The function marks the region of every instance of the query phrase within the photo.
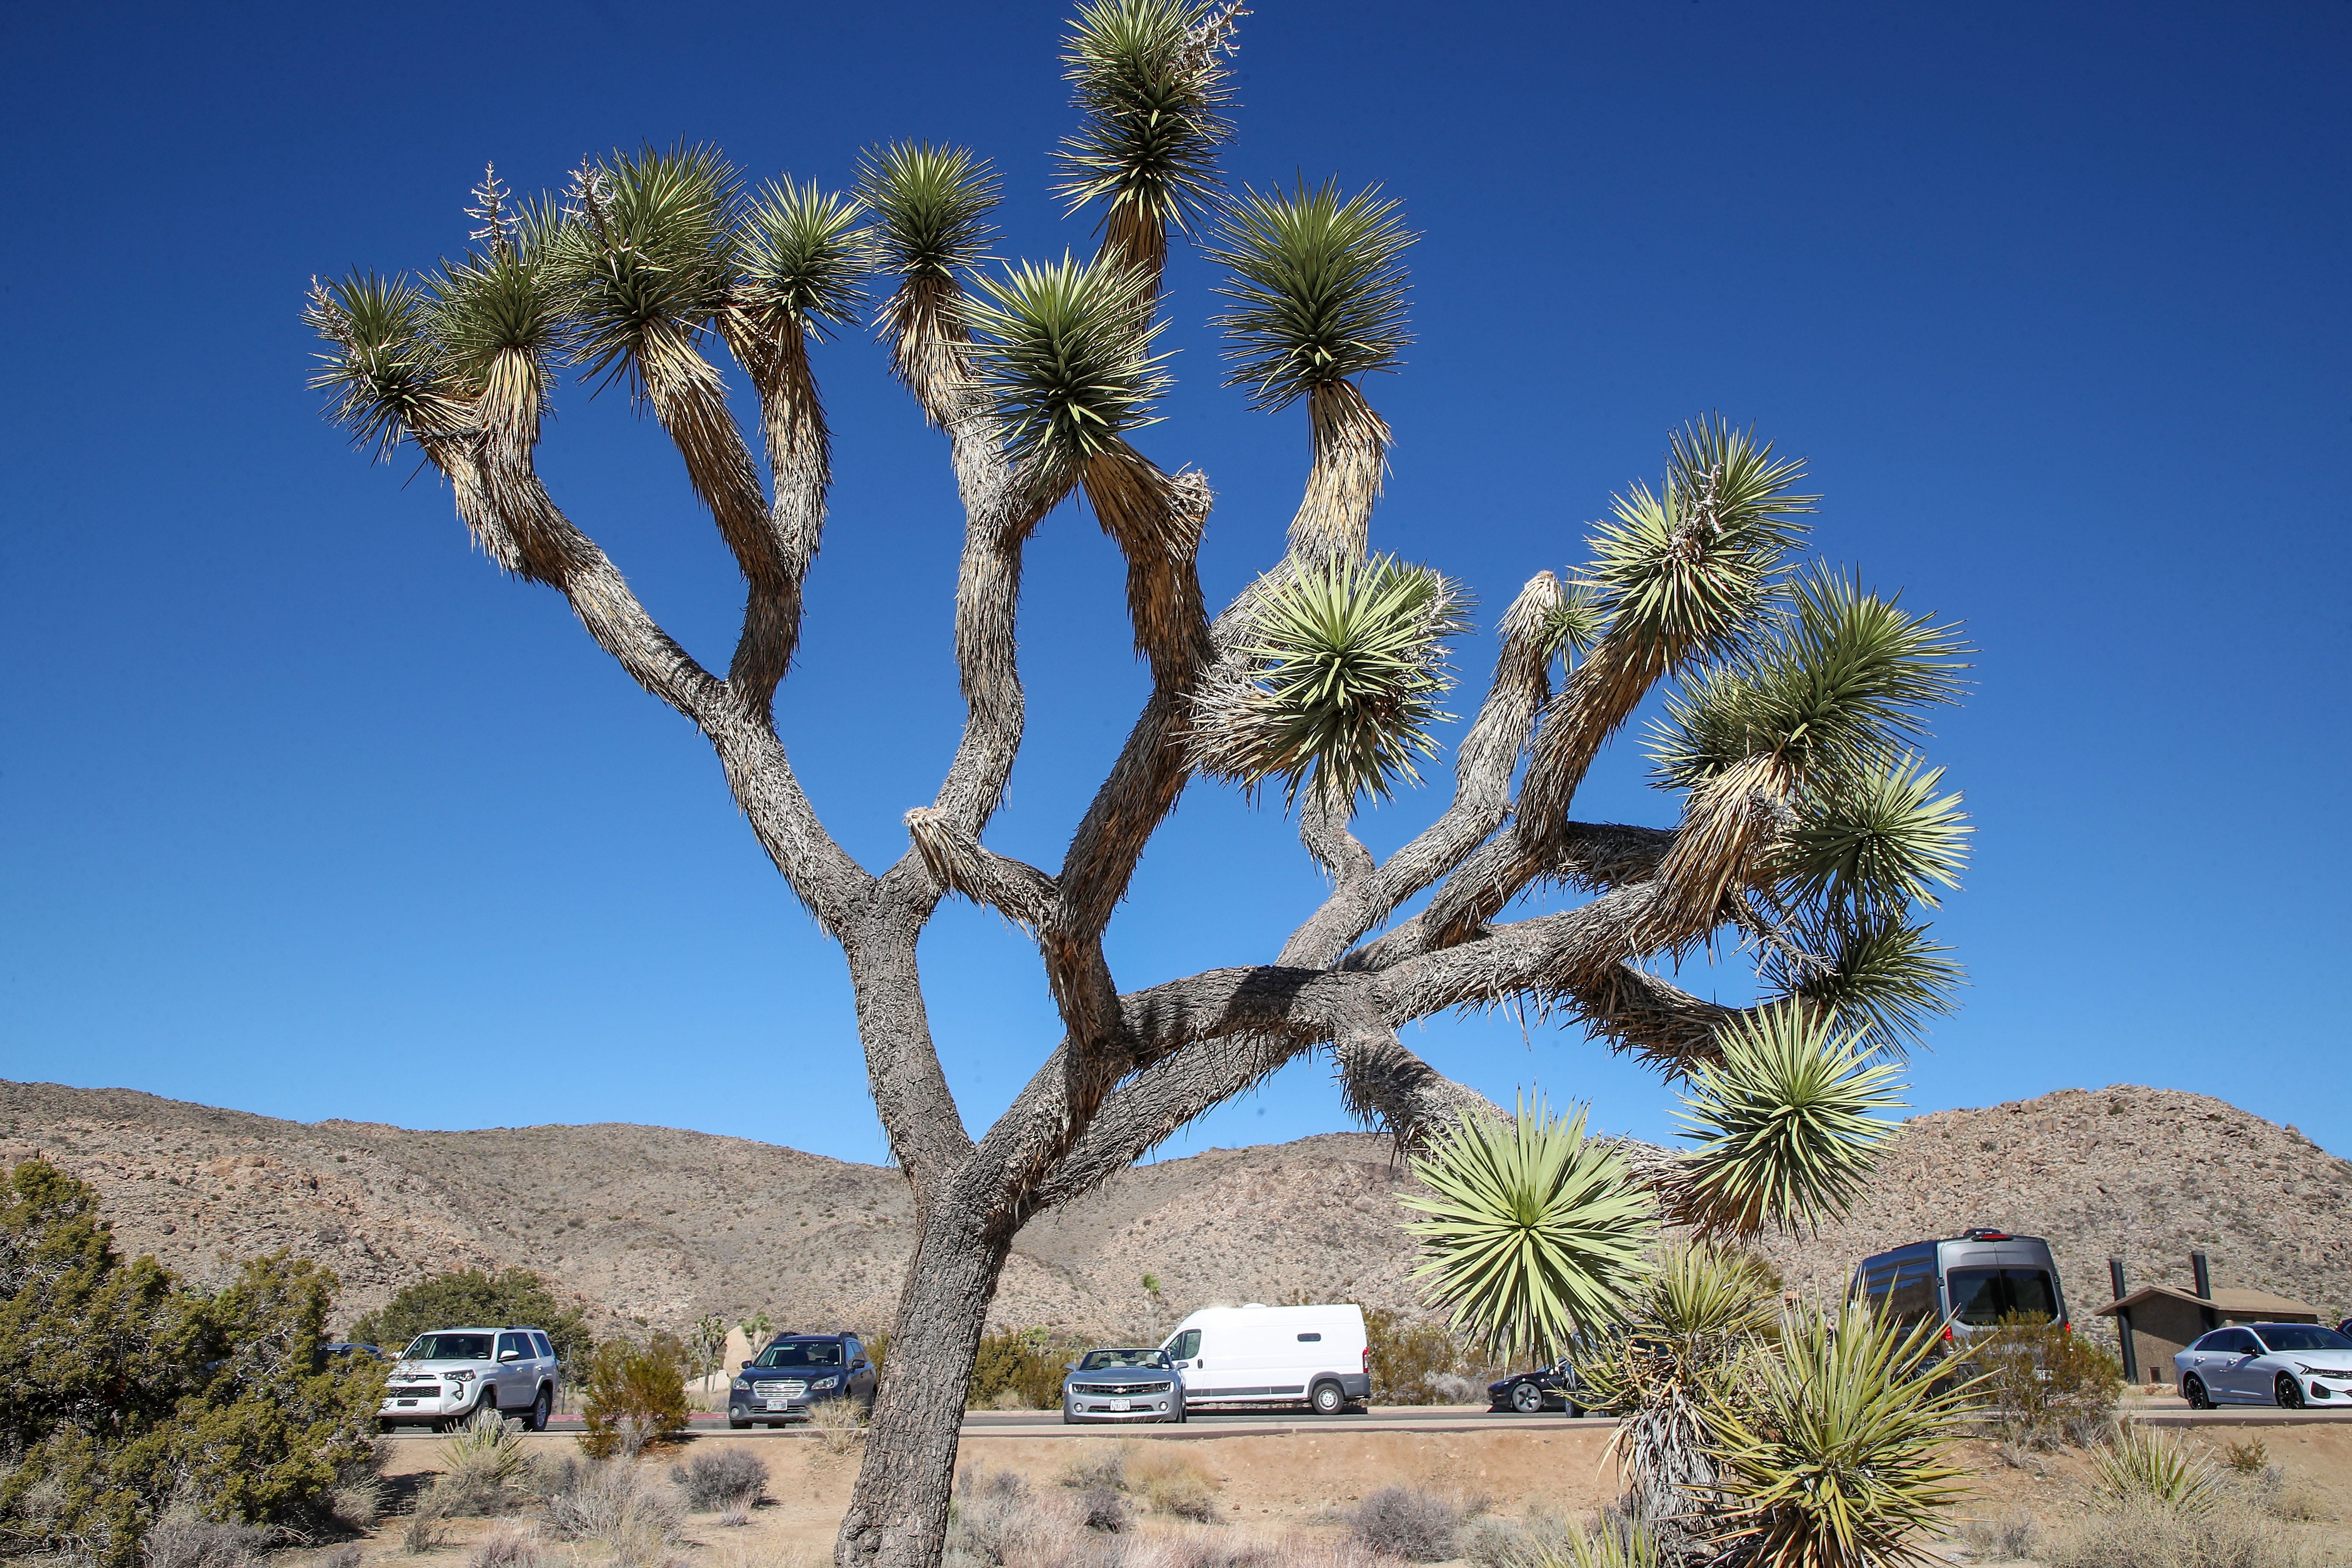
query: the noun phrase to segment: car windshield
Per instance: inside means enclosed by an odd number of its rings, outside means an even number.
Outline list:
[[[2048,1271],[2032,1268],[1954,1268],[1948,1274],[1948,1292],[1955,1318],[1966,1325],[1994,1326],[2011,1314],[2037,1314],[2046,1322],[2058,1317],[2055,1292]]]
[[[786,1342],[770,1345],[753,1363],[754,1367],[762,1369],[780,1368],[832,1367],[841,1365],[842,1347],[838,1342]]]
[[[2334,1351],[2352,1350],[2352,1339],[2336,1331],[2315,1325],[2270,1324],[2252,1331],[2270,1352]]]
[[[1169,1364],[1165,1352],[1157,1349],[1115,1349],[1089,1351],[1083,1356],[1078,1371],[1094,1372],[1114,1368],[1160,1368]]]
[[[419,1335],[408,1347],[404,1358],[418,1361],[489,1361],[494,1336],[483,1333],[441,1332]]]

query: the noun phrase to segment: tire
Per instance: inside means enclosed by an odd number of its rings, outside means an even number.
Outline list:
[[[1343,1414],[1347,1405],[1346,1394],[1339,1384],[1330,1381],[1315,1384],[1309,1394],[1309,1407],[1316,1414],[1327,1416]]]
[[[1511,1389],[1510,1401],[1513,1410],[1523,1415],[1541,1414],[1545,1402],[1542,1392],[1535,1384],[1522,1382]]]
[[[1584,1407],[1579,1404],[1571,1400],[1565,1405],[1565,1414],[1571,1418],[1582,1418],[1587,1413]]]
[[[1077,1425],[1076,1418],[1066,1405],[1062,1413],[1062,1421],[1064,1425]]]
[[[2192,1373],[2184,1378],[2181,1392],[2192,1409],[2210,1410],[2216,1407],[2202,1380]]]
[[[734,1420],[730,1418],[729,1422],[730,1428],[733,1430],[749,1430],[753,1424],[748,1420]]]
[[[2274,1398],[2279,1407],[2292,1409],[2305,1408],[2305,1399],[2301,1384],[2291,1374],[2282,1372],[2274,1378]]]
[[[545,1431],[551,1416],[551,1397],[549,1390],[543,1387],[538,1393],[527,1420],[527,1430],[536,1433]]]

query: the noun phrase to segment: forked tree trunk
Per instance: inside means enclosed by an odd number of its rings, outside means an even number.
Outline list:
[[[994,1237],[990,1216],[940,1205],[925,1220],[892,1331],[863,1459],[835,1551],[837,1568],[935,1568],[942,1556],[962,1413],[986,1315],[1009,1250],[1011,1237]]]

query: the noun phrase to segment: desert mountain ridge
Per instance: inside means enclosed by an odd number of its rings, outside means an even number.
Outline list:
[[[341,1278],[340,1322],[373,1308],[407,1282],[452,1268],[530,1267],[605,1328],[680,1328],[709,1311],[734,1322],[756,1310],[798,1329],[887,1326],[913,1241],[911,1204],[898,1173],[743,1139],[621,1123],[446,1132],[342,1121],[299,1123],[137,1093],[0,1081],[0,1164],[39,1152],[99,1188],[119,1244],[205,1282],[225,1278],[237,1258],[285,1247],[330,1265]],[[1798,1289],[1835,1292],[1868,1251],[1984,1225],[2049,1238],[2078,1320],[2108,1300],[2106,1258],[2123,1258],[2132,1284],[2187,1283],[2190,1251],[2210,1255],[2216,1284],[2263,1289],[2313,1303],[2332,1321],[2352,1309],[2352,1165],[2284,1128],[2209,1097],[2121,1084],[1918,1117],[1904,1124],[1873,1186],[1847,1220],[1815,1238],[1769,1238],[1759,1247]],[[1198,1305],[1308,1297],[1417,1310],[1397,1195],[1408,1183],[1384,1137],[1357,1131],[1197,1154],[1125,1171],[1091,1194],[1033,1221],[1019,1237],[991,1314],[996,1326],[1047,1325],[1117,1338],[1159,1332]]]

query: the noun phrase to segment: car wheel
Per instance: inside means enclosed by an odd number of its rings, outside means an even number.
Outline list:
[[[753,1424],[748,1420],[737,1420],[730,1418],[729,1426],[731,1430],[748,1430]]]
[[[1309,1405],[1316,1414],[1328,1416],[1341,1414],[1345,1409],[1347,1401],[1343,1391],[1338,1384],[1327,1382],[1316,1384],[1310,1393]]]
[[[1586,1408],[1572,1400],[1565,1405],[1565,1414],[1571,1418],[1582,1418],[1587,1413]]]
[[[1062,1422],[1066,1425],[1073,1425],[1076,1424],[1076,1418],[1066,1405],[1062,1413]]]
[[[551,1399],[549,1392],[542,1387],[534,1402],[529,1420],[529,1431],[542,1432],[546,1430],[551,1415]]]
[[[2200,1377],[2192,1373],[2184,1378],[2181,1392],[2192,1409],[2210,1410],[2215,1407],[2205,1385]]]
[[[1520,1383],[1512,1389],[1510,1397],[1512,1408],[1521,1414],[1529,1415],[1540,1413],[1545,1402],[1541,1390],[1533,1383]]]
[[[2293,1375],[2283,1372],[2274,1378],[2274,1394],[2276,1404],[2283,1408],[2303,1408],[2305,1401],[2302,1386]]]

